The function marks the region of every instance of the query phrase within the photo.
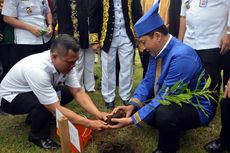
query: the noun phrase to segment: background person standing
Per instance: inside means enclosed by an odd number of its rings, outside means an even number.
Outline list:
[[[101,57],[102,75],[101,87],[101,91],[107,108],[114,108],[115,93],[116,85],[116,57],[118,52],[120,65],[119,78],[119,94],[124,104],[126,104],[130,98],[131,90],[133,83],[133,66],[134,52],[136,45],[136,41],[135,32],[133,26],[136,21],[142,16],[141,5],[139,0],[110,0],[106,1],[102,0],[90,0],[89,2],[90,6],[89,10],[90,42],[92,48],[95,52],[100,53]]]
[[[28,0],[24,1],[12,0],[6,0],[3,5],[2,14],[5,22],[13,26],[14,28],[14,40],[15,44],[13,50],[14,50],[14,54],[13,61],[13,65],[21,59],[27,56],[32,54],[41,52],[50,49],[50,40],[52,36],[53,32],[52,21],[52,15],[47,0]]]
[[[91,92],[95,91],[94,65],[94,53],[90,47],[89,44],[89,31],[88,24],[89,26],[88,17],[88,0],[56,0],[56,8],[58,27],[58,33],[60,34],[64,34],[64,33],[72,35],[76,40],[79,40],[80,44],[80,56],[76,64],[76,69],[79,80],[80,78],[80,83],[81,85],[86,91]]]
[[[221,69],[224,69],[224,81],[225,85],[230,75],[230,68],[229,66],[230,62],[229,58],[230,58],[229,50],[230,44],[230,1],[228,0],[183,0],[181,7],[180,27],[179,34],[179,39],[196,50],[202,61],[204,67],[207,74],[211,76],[212,82],[210,88],[213,89],[218,85],[217,91],[219,91],[220,86],[221,82],[221,77],[220,75]],[[217,100],[218,97],[214,95]]]

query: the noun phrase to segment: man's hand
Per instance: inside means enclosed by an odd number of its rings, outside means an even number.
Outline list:
[[[94,52],[94,53],[99,54],[100,52],[100,48],[101,50],[99,43],[95,43],[97,44],[92,44],[91,47]]]
[[[227,85],[225,85],[225,87],[224,98],[230,98],[230,80],[229,78]]]
[[[97,115],[97,119],[105,121],[107,120],[107,116],[110,115],[109,113],[105,112],[101,112]]]
[[[221,40],[220,45],[221,49],[220,54],[222,55],[229,51],[230,43],[230,35],[229,34],[225,34],[223,38]]]
[[[95,131],[100,131],[108,128],[108,126],[104,121],[98,120],[90,120],[89,128],[90,128]]]
[[[30,32],[37,37],[41,36],[41,29],[40,29],[35,26],[33,26],[31,25],[29,29]]]
[[[74,124],[79,124],[84,126],[87,127],[91,128],[92,130],[99,131],[105,129],[109,128],[108,127],[107,123],[103,122],[105,121],[97,120],[91,120],[81,116],[77,114],[71,110],[60,105],[60,103],[59,101],[48,105],[42,105],[47,109],[55,116],[56,109],[57,109],[62,112],[65,117],[71,122]]]
[[[0,33],[0,43],[3,39],[3,34]]]
[[[119,106],[115,108],[114,109],[111,114],[112,114],[116,113],[119,109],[124,110],[126,114],[126,117],[130,117],[131,114],[135,107],[133,105],[129,105],[127,106]]]
[[[124,118],[112,118],[111,120],[112,122],[116,122],[118,124],[114,125],[108,125],[109,128],[114,129],[120,128],[124,127],[133,123],[132,119],[130,118],[132,117],[128,117]]]
[[[49,37],[51,37],[53,33],[53,26],[51,25],[49,25],[47,29],[47,31],[48,31],[46,35]]]

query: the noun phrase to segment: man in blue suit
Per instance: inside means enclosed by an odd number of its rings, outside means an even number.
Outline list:
[[[197,81],[203,70],[200,58],[192,48],[184,44],[169,34],[167,29],[164,25],[162,20],[158,13],[159,2],[156,2],[153,6],[134,26],[136,32],[139,38],[139,42],[142,43],[146,50],[150,53],[149,66],[145,77],[141,82],[129,102],[129,106],[120,106],[114,109],[113,113],[120,109],[126,110],[126,118],[115,119],[111,120],[119,123],[109,128],[120,128],[134,123],[136,126],[141,127],[146,123],[158,129],[159,135],[158,146],[154,153],[175,153],[179,148],[178,142],[180,132],[190,129],[199,127],[208,124],[213,117],[215,108],[208,99],[198,97],[199,103],[206,113],[206,114],[199,108],[197,99],[192,99],[193,104],[189,103],[184,103],[180,106],[174,103],[167,105],[163,105],[158,101],[165,99],[166,88],[169,88],[179,81],[183,84],[188,83],[188,88],[191,90],[195,90]],[[205,83],[205,80],[202,75],[201,83],[200,83],[198,88],[202,89]]]

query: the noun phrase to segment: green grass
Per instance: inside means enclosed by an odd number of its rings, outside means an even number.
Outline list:
[[[112,130],[107,130],[93,134],[92,138],[84,150],[85,153],[100,153],[99,148],[104,144],[109,142],[114,143],[118,143],[130,145],[135,149],[135,153],[151,153],[157,146],[157,130],[147,126],[143,129],[139,129],[133,125],[122,129]],[[56,153],[60,153],[62,150],[47,150],[39,148],[27,142],[27,136],[30,129],[30,126],[25,126],[24,122],[26,115],[15,116],[10,115],[6,116],[0,116],[0,153]],[[180,149],[177,153],[205,153],[203,146],[205,144],[211,140],[219,136],[220,126],[220,111],[218,107],[216,118],[209,124],[209,126],[191,130],[184,133],[182,133],[180,141]],[[132,92],[134,91],[140,81],[142,77],[142,70],[139,59],[139,55],[136,53],[136,61],[134,73],[134,84]],[[89,95],[93,100],[100,110],[105,111],[109,111],[104,106],[103,99],[99,90],[94,93]],[[76,103],[72,103],[67,106],[76,112],[80,114],[85,116],[90,117],[90,115],[86,114]],[[95,64],[95,73],[100,76],[100,68],[99,64]],[[116,105],[120,105],[122,104],[118,95],[116,101]],[[96,82],[96,89],[98,89],[100,82],[100,78]],[[55,139],[58,141],[58,137],[53,134]]]

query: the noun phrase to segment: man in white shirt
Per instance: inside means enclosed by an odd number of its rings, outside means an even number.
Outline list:
[[[79,57],[79,44],[70,36],[66,34],[58,36],[52,44],[51,46],[51,50],[29,56],[21,60],[14,66],[12,68],[4,78],[1,83],[0,88],[0,106],[7,113],[15,115],[29,113],[31,117],[31,131],[29,135],[29,141],[43,148],[51,149],[52,148],[59,148],[58,144],[48,138],[50,133],[49,128],[50,120],[55,113],[55,109],[59,109],[73,124],[79,124],[90,128],[94,130],[101,130],[107,127],[106,123],[100,120],[105,120],[107,113],[101,112],[98,110],[89,97],[80,86],[74,67]],[[62,106],[73,100],[73,97],[87,112],[95,116],[97,120],[90,120],[79,115],[68,109]]]
[[[217,87],[220,88],[221,80],[220,71],[224,68],[224,84],[226,84],[230,76],[229,62],[230,54],[229,50],[230,44],[230,1],[228,0],[182,0],[180,24],[179,37],[180,41],[181,40],[195,49],[201,58],[206,72],[210,75],[212,79],[211,88],[215,88],[217,84]],[[226,132],[226,135],[220,139],[213,140],[205,146],[206,151],[214,153],[221,152],[226,149],[225,140],[220,140],[225,137],[229,142],[228,137]],[[229,107],[225,103],[226,99],[221,104],[221,114],[228,115],[228,109]],[[213,98],[218,98],[215,94]],[[227,107],[223,109],[223,106]]]
[[[227,60],[224,59],[230,57],[229,49],[230,45],[230,1],[228,0],[182,0],[180,24],[179,37],[180,41],[181,40],[186,44],[194,48],[197,52],[201,58],[206,72],[211,76],[212,80],[211,88],[213,88],[221,84],[221,78],[220,73],[221,69],[226,69],[224,73],[226,74],[230,72],[228,64],[229,64],[229,59]],[[223,80],[227,81],[229,77],[227,75]]]

